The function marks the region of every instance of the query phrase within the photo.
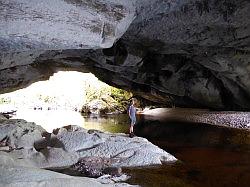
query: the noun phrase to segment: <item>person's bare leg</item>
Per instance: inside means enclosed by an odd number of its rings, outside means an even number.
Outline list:
[[[134,126],[130,125],[129,133],[131,134],[133,131],[133,127]]]
[[[134,136],[133,129],[133,125],[131,123],[130,127],[129,132],[130,130],[129,137],[133,138],[132,137]]]

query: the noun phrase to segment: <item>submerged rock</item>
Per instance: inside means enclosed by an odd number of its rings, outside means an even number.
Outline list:
[[[82,158],[76,163],[72,166],[73,169],[79,172],[83,175],[89,177],[99,177],[105,174],[108,174],[112,176],[120,176],[122,173],[122,169],[119,167],[110,167],[112,162],[112,159],[108,158],[96,157],[92,156],[94,157],[86,157]]]

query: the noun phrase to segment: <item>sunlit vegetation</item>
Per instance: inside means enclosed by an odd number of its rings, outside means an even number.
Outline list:
[[[15,91],[11,93],[0,95],[0,106],[7,105],[13,108],[21,109],[25,108],[34,109],[67,109],[90,113],[92,108],[96,108],[102,112],[106,113],[119,111],[120,112],[125,111],[128,104],[128,100],[133,96],[130,92],[112,87],[98,80],[94,75],[90,73],[68,72],[58,72],[47,81],[43,81],[39,82],[33,84],[27,88]]]
[[[92,74],[88,76],[92,77],[90,82],[87,78],[84,83],[85,96],[85,104],[83,108],[82,112],[87,113],[93,112],[94,110],[98,110],[97,113],[107,113],[118,112],[122,112],[126,111],[129,99],[132,97],[132,93],[110,86],[100,81],[95,77]]]
[[[11,103],[11,99],[8,97],[0,97],[0,104],[7,104]]]

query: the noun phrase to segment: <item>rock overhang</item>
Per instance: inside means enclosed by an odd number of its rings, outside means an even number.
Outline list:
[[[110,36],[107,31],[107,46],[99,45],[101,35],[96,36],[96,29],[90,30],[91,34],[76,33],[79,37],[79,45],[74,45],[74,40],[70,43],[57,41],[48,43],[47,47],[34,45],[31,49],[24,46],[26,39],[33,36],[26,33],[27,37],[21,35],[23,42],[14,43],[12,50],[4,45],[6,40],[1,41],[2,52],[0,54],[0,83],[1,93],[26,86],[31,83],[43,79],[47,79],[50,75],[59,70],[75,70],[83,72],[90,71],[106,83],[132,91],[137,95],[161,104],[189,107],[195,107],[210,108],[220,110],[250,110],[250,91],[249,38],[250,28],[249,19],[250,5],[248,1],[244,0],[240,2],[233,1],[194,1],[190,0],[184,1],[136,1],[128,3],[127,1],[62,1],[58,0],[52,3],[63,4],[63,7],[70,7],[81,15],[87,21],[84,29],[88,29],[91,24],[106,32],[104,27],[91,21],[92,18],[113,24],[114,28],[119,31],[109,40]],[[30,8],[37,9],[33,1],[23,1],[29,5],[26,12],[30,13],[27,19],[37,22],[42,20],[59,22],[60,14],[65,20],[61,23],[68,24],[76,23],[68,21],[70,11],[63,14],[58,8],[52,6],[51,20],[43,17],[36,17],[37,11],[29,12]],[[18,36],[10,34],[20,28],[13,25],[14,31],[9,27],[1,28],[0,33],[4,33],[5,38],[15,41]],[[8,24],[12,23],[7,19],[16,18],[17,11],[2,12],[6,19],[2,19],[2,24]],[[68,26],[65,29],[47,33],[60,38],[59,32],[67,32]],[[41,14],[45,14],[49,4],[43,5],[45,1],[36,6],[45,7]],[[40,42],[44,40],[42,31],[36,35]],[[0,5],[4,9],[8,5],[17,1],[9,1]],[[89,41],[93,37],[97,37],[96,45],[92,45]],[[48,29],[45,33],[50,30],[50,26],[44,26],[42,30]],[[53,14],[59,11],[59,17],[54,18]],[[74,14],[72,18],[79,21],[79,17]],[[41,27],[36,27],[31,32],[37,31]],[[80,45],[84,41],[88,46]],[[74,32],[74,27],[69,28]],[[69,36],[66,40],[71,41]],[[92,16],[85,16],[92,13]],[[17,18],[17,22],[22,20]],[[20,53],[19,49],[24,50]]]

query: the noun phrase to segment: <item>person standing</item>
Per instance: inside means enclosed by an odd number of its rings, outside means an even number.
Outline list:
[[[130,106],[128,111],[130,119],[131,120],[129,132],[129,136],[132,137],[134,136],[134,126],[136,123],[136,111],[135,104],[135,100],[136,99],[132,98],[132,102]]]

